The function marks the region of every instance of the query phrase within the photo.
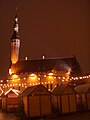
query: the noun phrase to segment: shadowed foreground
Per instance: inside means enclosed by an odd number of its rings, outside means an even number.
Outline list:
[[[90,120],[90,112],[85,112],[87,113],[77,113],[66,115],[60,116],[58,115],[53,117],[53,116],[49,118],[50,117],[42,119],[45,120]]]
[[[10,113],[2,112],[0,109],[0,120],[20,120],[20,118],[19,118],[12,113]]]
[[[43,118],[39,118],[27,119],[22,116],[21,117],[17,117],[14,113],[8,113],[0,111],[0,120],[90,120],[90,112],[82,113],[78,113],[66,115],[61,116],[57,115],[48,116]]]

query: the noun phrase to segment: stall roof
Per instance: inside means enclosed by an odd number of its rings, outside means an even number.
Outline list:
[[[71,89],[75,92],[72,86],[68,84],[61,84],[61,85],[56,87],[52,92],[54,95],[59,95],[63,94],[64,91],[68,86],[72,88]]]
[[[90,84],[84,84],[82,85],[77,85],[79,86],[75,87],[75,91],[80,94],[87,93],[90,89]]]
[[[44,89],[49,93],[47,94],[51,94],[51,92],[46,89],[48,88],[44,87],[41,83],[41,85],[31,86],[26,88],[20,95],[20,97],[24,96],[28,96],[29,95],[33,93],[31,92],[33,92],[38,88],[40,87]]]

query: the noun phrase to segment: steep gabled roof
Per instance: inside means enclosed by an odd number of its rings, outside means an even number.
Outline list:
[[[2,95],[1,96],[1,97],[5,97],[6,96],[10,93],[13,93],[17,96],[19,96],[20,92],[19,90],[13,89],[11,88],[5,92],[4,91]]]
[[[4,95],[7,95],[11,92],[16,93],[14,94],[19,95],[20,91],[15,89],[10,88],[9,90],[4,93]]]
[[[61,84],[61,85],[56,87],[52,92],[54,95],[62,95],[62,94],[65,94],[63,93],[65,89],[66,90],[67,87],[70,87],[73,90],[73,92],[75,92],[76,93],[71,85],[68,84]],[[68,92],[69,92],[69,91]],[[65,93],[66,94],[66,93]]]
[[[67,86],[67,84],[62,84],[59,86],[55,87],[55,88],[52,92],[54,95],[58,95],[62,94],[65,89]]]
[[[33,93],[38,87],[42,87],[44,89],[49,93],[47,94],[51,94],[51,92],[47,90],[48,89],[41,84],[39,85],[28,87],[20,94],[20,97],[25,96],[27,96]]]
[[[45,72],[53,70],[62,71],[66,71],[71,70],[71,75],[74,75],[81,74],[81,70],[80,66],[77,61],[75,57],[71,57],[69,58],[62,58],[46,59],[41,59],[29,60],[25,60],[19,61],[15,64],[13,64],[11,65],[11,69],[15,71],[15,73],[19,73],[32,72]]]
[[[36,87],[37,86],[30,86],[32,87],[28,87],[20,94],[20,98],[22,96],[26,96],[32,92]]]
[[[75,87],[75,91],[80,94],[84,94],[88,92],[90,89],[90,84],[85,84],[81,85],[77,85],[79,86]]]

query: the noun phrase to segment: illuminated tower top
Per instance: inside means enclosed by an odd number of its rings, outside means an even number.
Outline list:
[[[18,20],[17,13],[17,8],[16,11],[16,15],[14,19],[13,33],[12,37],[11,38],[11,60],[12,64],[14,64],[18,61],[19,57],[19,53],[20,43],[19,28]]]
[[[13,34],[11,38],[11,40],[14,39],[20,39],[19,32],[19,26],[18,22],[17,11],[16,14],[14,21],[15,21],[14,24],[13,30]]]

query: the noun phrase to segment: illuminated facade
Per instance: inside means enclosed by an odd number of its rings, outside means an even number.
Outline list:
[[[18,18],[16,15],[15,19],[14,30],[11,40],[11,65],[9,69],[9,73],[7,82],[7,87],[18,89],[22,91],[28,86],[36,85],[41,84],[42,84],[49,89],[47,90],[52,90],[54,87],[63,83],[66,83],[70,81],[70,77],[73,76],[75,76],[81,74],[81,70],[79,65],[75,57],[75,56],[70,57],[66,58],[45,58],[43,55],[42,59],[40,59],[28,60],[27,58],[24,60],[19,60],[19,56],[20,40],[19,31]]]

